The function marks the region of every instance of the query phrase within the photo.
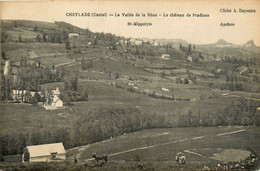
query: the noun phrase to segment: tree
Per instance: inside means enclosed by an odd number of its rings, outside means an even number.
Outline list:
[[[37,104],[37,99],[36,101],[35,97],[31,97],[29,100],[29,103],[35,105]]]
[[[204,56],[203,58],[201,51],[199,54],[199,58],[203,59],[204,61]]]
[[[182,44],[180,44],[179,49],[182,50],[183,49]]]
[[[62,94],[61,93],[61,98],[64,102],[65,105],[70,104],[70,102],[75,101],[77,95],[78,96],[79,96],[76,91],[77,91],[78,85],[77,80],[78,82],[78,77],[77,73],[74,74],[68,71],[65,76],[63,80],[64,82],[64,90]]]
[[[25,162],[29,162],[30,156],[30,154],[27,148],[24,148],[24,160]]]
[[[164,71],[161,73],[161,77],[164,77],[162,78],[166,77],[166,73]]]
[[[42,135],[38,132],[33,132],[31,136],[31,140],[30,138],[32,144],[35,145],[37,145],[42,144],[43,140],[43,139]]]
[[[94,42],[94,46],[95,45],[99,44],[97,42],[97,38],[95,38]]]
[[[70,50],[70,44],[68,40],[66,43],[65,41],[65,48],[68,50]]]
[[[16,21],[14,21],[14,27],[17,27],[18,25]]]
[[[73,91],[71,90],[65,90],[61,95],[61,100],[63,101],[64,105],[68,105],[73,101],[74,101]]]
[[[3,50],[2,53],[2,57],[5,61],[7,59],[6,56],[5,52]]]
[[[192,126],[192,121],[193,123],[192,118],[192,112],[190,111],[188,111],[188,117],[187,115],[188,118],[189,126]]]
[[[38,33],[36,38],[38,42],[41,42],[41,38],[40,33],[39,35]]]
[[[45,32],[43,35],[43,42],[47,42],[47,34]]]
[[[92,69],[93,65],[92,60],[91,59],[89,65]]]
[[[184,80],[184,84],[189,84],[189,82],[188,78],[185,78]]]
[[[114,75],[116,80],[117,79],[119,78],[119,73],[117,71]]]
[[[25,96],[25,102],[30,102],[30,101],[32,97],[32,96],[29,91],[26,91]]]
[[[35,92],[34,97],[37,102],[40,102],[41,101],[41,97],[39,93],[37,92]]]
[[[191,53],[191,51],[192,47],[190,43],[188,47],[188,52]]]
[[[80,100],[88,100],[88,95],[87,88],[85,87],[80,97]]]
[[[108,75],[109,77],[109,81],[111,79],[111,75],[112,73],[113,72],[109,71]]]
[[[38,27],[36,25],[34,28],[35,33],[36,32],[38,32]]]
[[[55,42],[58,43],[62,43],[62,37],[59,33],[58,35],[57,33]]]
[[[64,86],[65,90],[70,90],[77,91],[77,87],[78,89],[77,84],[78,79],[77,76],[72,74],[71,76],[71,73],[69,77],[67,74],[64,78]]]
[[[22,42],[22,38],[20,34],[18,40],[20,42]]]
[[[81,66],[83,71],[87,69],[87,64],[85,60],[84,59],[83,57],[81,61]]]

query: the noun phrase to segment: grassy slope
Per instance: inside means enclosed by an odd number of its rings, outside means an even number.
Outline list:
[[[251,152],[259,153],[260,147],[258,141],[260,140],[259,127],[224,127],[220,128],[216,127],[210,127],[208,128],[184,128],[162,129],[154,129],[144,130],[128,134],[124,136],[120,136],[115,138],[98,143],[92,144],[86,147],[85,150],[81,151],[81,156],[80,160],[83,161],[91,157],[91,153],[104,154],[112,154],[123,151],[136,148],[160,144],[169,142],[178,141],[177,143],[153,147],[120,154],[109,157],[109,159],[112,163],[104,167],[113,167],[113,162],[116,162],[120,166],[116,166],[116,168],[124,167],[119,164],[125,160],[125,162],[134,161],[138,159],[139,162],[144,162],[147,167],[154,167],[157,169],[164,169],[177,168],[179,167],[189,169],[193,168],[202,169],[204,165],[213,167],[217,165],[218,161],[212,159],[214,153],[218,153],[226,149],[233,149],[248,150]],[[178,165],[175,161],[175,155],[179,152],[183,152],[185,149],[203,155],[199,156],[193,154],[185,153],[187,165]],[[235,131],[245,129],[247,131],[235,134],[220,136],[216,136],[217,134]],[[205,136],[201,139],[192,140],[192,137]],[[189,139],[184,142],[178,142],[184,139]],[[71,151],[68,155],[73,153]]]
[[[139,170],[141,165],[143,169],[154,170],[191,169],[202,169],[206,166],[212,169],[221,169],[216,166],[224,161],[214,159],[215,154],[220,154],[225,150],[229,150],[232,152],[224,155],[236,158],[248,156],[238,152],[235,156],[235,150],[242,150],[259,155],[260,146],[258,142],[260,141],[259,127],[210,127],[206,128],[201,127],[199,128],[181,128],[159,129],[148,129],[131,133],[100,142],[84,146],[71,149],[67,151],[67,158],[66,162],[56,163],[30,163],[26,164],[16,163],[11,164],[6,162],[0,164],[0,168],[7,169],[12,169],[16,168],[21,169],[29,168],[33,169],[50,170],[62,170],[66,169],[77,170]],[[93,152],[99,155],[108,154],[108,163],[102,166],[102,162],[97,163],[96,161],[90,159]],[[184,152],[186,159],[186,164],[179,164],[175,162],[175,157],[178,152]],[[216,134],[235,132],[243,129],[244,131],[226,135],[218,136]],[[76,154],[78,158],[78,164],[73,164],[73,158]],[[259,168],[259,163],[255,162],[255,169]],[[196,153],[197,155],[189,153],[185,150]],[[192,139],[196,137],[203,137],[200,139]],[[21,158],[18,156],[14,156],[16,159]],[[137,149],[142,147],[148,147],[143,149]],[[234,163],[240,163],[238,161]],[[127,150],[132,150],[128,152]]]
[[[37,128],[38,124],[44,126],[38,130],[48,129],[52,127],[63,127],[70,126],[66,123],[71,123],[78,117],[86,115],[88,111],[97,111],[103,108],[129,108],[127,107],[135,108],[137,107],[145,113],[154,113],[157,115],[168,115],[174,118],[178,115],[187,114],[189,110],[195,113],[200,110],[203,113],[209,111],[216,111],[225,107],[231,105],[231,101],[237,99],[235,98],[213,99],[196,102],[183,102],[159,99],[154,98],[140,94],[132,93],[118,88],[112,87],[105,83],[100,83],[89,81],[79,82],[79,88],[80,92],[86,86],[89,93],[90,99],[89,101],[75,103],[75,104],[66,109],[54,111],[46,111],[42,106],[33,106],[25,104],[1,104],[1,109],[2,109],[0,122],[1,122],[2,131],[8,132],[23,131],[29,131],[33,128]],[[50,87],[50,88],[54,89],[59,86],[62,91],[63,83],[52,83],[43,85],[42,88]],[[65,118],[58,114],[61,113],[68,116]]]

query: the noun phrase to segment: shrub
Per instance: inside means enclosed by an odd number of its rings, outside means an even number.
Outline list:
[[[37,103],[37,101],[35,97],[31,97],[29,101],[30,104],[36,105]]]

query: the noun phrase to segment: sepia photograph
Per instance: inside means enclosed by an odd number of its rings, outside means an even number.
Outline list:
[[[0,102],[0,171],[13,170],[41,170],[45,171],[84,170],[103,170],[107,171],[126,170],[146,171],[173,170],[260,170],[260,10],[260,0],[222,0],[218,1],[202,0],[139,0],[110,0],[21,0],[2,0],[0,4],[0,49],[1,53]]]

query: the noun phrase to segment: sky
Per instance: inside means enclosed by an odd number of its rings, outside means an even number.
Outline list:
[[[164,0],[160,1],[156,0],[127,1],[111,0],[113,1],[95,0],[84,1],[82,0],[70,1],[60,0],[36,1],[28,0],[26,1],[4,1],[0,2],[0,18],[4,20],[31,20],[51,22],[58,21],[62,21],[67,22],[82,28],[87,28],[94,32],[105,32],[127,37],[142,38],[153,38],[182,39],[195,44],[204,44],[213,43],[221,39],[236,44],[243,44],[250,40],[254,40],[255,44],[260,46],[260,0],[221,0],[217,1],[209,0]],[[66,16],[67,13],[95,13],[120,14],[120,17],[78,17]],[[151,13],[157,14],[157,17],[123,17],[122,13],[144,14]],[[230,9],[239,11],[239,9],[247,10],[251,9],[257,11],[254,13],[244,13],[238,12],[224,13],[219,11],[222,9]],[[152,23],[152,26],[147,27],[127,26],[128,22]],[[163,17],[163,13],[167,14],[174,13],[184,14],[185,18],[173,17]],[[187,13],[192,14],[198,14],[202,13],[210,15],[208,17],[186,17]],[[236,26],[220,26],[221,23],[234,23]]]

